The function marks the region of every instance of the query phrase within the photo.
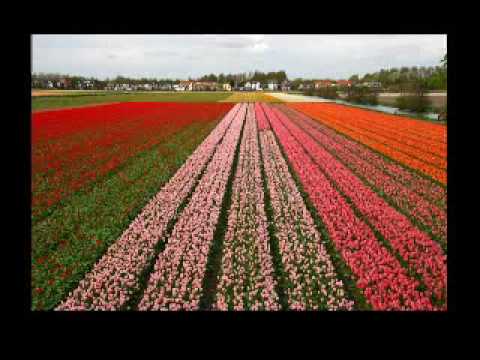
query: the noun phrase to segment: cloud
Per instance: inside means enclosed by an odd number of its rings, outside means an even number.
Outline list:
[[[102,78],[120,75],[140,77],[147,73],[157,77],[167,77],[184,78],[201,76],[206,73],[221,73],[251,71],[257,69],[263,71],[285,70],[290,77],[339,78],[348,77],[356,73],[360,75],[388,67],[413,66],[436,66],[446,51],[446,35],[249,35],[109,35],[32,35],[32,72],[56,72],[92,76]]]
[[[144,52],[145,56],[160,57],[176,56],[179,55],[179,52],[177,51],[161,49],[157,50],[147,50]]]

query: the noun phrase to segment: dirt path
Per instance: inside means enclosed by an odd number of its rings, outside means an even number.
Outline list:
[[[330,102],[327,100],[323,99],[313,96],[307,96],[294,94],[282,93],[267,93],[267,95],[274,97],[282,101],[287,102]]]

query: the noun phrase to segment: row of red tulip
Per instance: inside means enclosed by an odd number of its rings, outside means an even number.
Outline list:
[[[79,284],[77,288],[69,294],[66,300],[57,307],[58,310],[114,310],[119,309],[126,303],[138,286],[138,277],[152,259],[155,246],[159,241],[165,241],[164,234],[168,223],[176,216],[177,209],[195,184],[195,180],[200,174],[239,111],[240,105],[236,105],[187,160],[184,164],[154,198],[145,207],[117,241],[109,248],[105,254]]]
[[[302,145],[319,166],[345,195],[348,196],[365,218],[369,220],[383,236],[408,264],[411,268],[422,276],[427,289],[426,293],[430,296],[434,295],[440,301],[446,300],[446,285],[447,281],[446,258],[439,244],[413,225],[410,220],[390,206],[386,201],[365,185],[347,167],[337,160],[287,117],[275,107],[274,111],[283,124]]]
[[[357,174],[365,179],[372,188],[379,192],[381,192],[397,206],[425,226],[431,229],[432,233],[440,238],[441,244],[446,244],[447,228],[447,223],[446,212],[442,209],[424,199],[409,188],[396,181],[396,179],[390,176],[350,151],[343,145],[343,137],[333,138],[320,131],[308,122],[295,116],[290,115],[289,118],[298,126],[306,132],[331,154],[335,154],[340,160]]]
[[[354,302],[347,299],[342,281],[338,279],[335,269],[323,243],[323,239],[318,231],[289,170],[271,130],[260,132],[261,145],[265,171],[271,202],[276,237],[278,238],[281,257],[287,284],[286,292],[289,308],[297,310],[351,310]]]
[[[265,210],[263,185],[260,164],[260,156],[254,108],[253,104],[249,104],[246,119],[232,191],[232,202],[229,210],[228,225],[224,240],[222,262],[217,289],[216,308],[220,310],[276,310],[280,308],[277,294],[275,288],[277,284],[274,277],[274,272],[269,243],[268,226]]]
[[[66,110],[45,111],[32,114],[32,214],[38,216],[58,202],[69,198],[74,193],[113,171],[133,157],[156,146],[188,126],[195,124],[219,120],[230,110],[232,104],[222,103],[141,103],[132,102],[107,105],[102,105]]]
[[[357,216],[347,202],[333,186],[303,147],[301,143],[290,133],[284,125],[285,121],[278,118],[280,114],[270,107],[264,106],[267,115],[274,131],[287,156],[316,209],[328,232],[331,239],[356,278],[356,286],[363,290],[364,296],[374,309],[384,310],[391,309],[429,310],[433,309],[432,303],[426,293],[416,290],[420,285],[419,281],[410,277],[400,263],[378,240],[369,226]]]
[[[154,269],[149,278],[148,285],[138,306],[139,310],[198,310],[202,289],[202,281],[205,273],[209,251],[219,218],[225,191],[245,117],[246,105],[242,105],[240,109],[206,169],[204,174],[196,187],[191,199],[175,225],[164,250],[157,258]]]
[[[383,157],[363,144],[351,140],[325,125],[317,121],[310,118],[301,112],[293,109],[284,105],[277,105],[279,109],[288,116],[307,123],[316,129],[340,143],[351,152],[380,169],[401,183],[431,202],[437,205],[444,210],[446,209],[447,195],[447,189],[426,178],[421,176],[414,172],[409,171],[389,158]]]

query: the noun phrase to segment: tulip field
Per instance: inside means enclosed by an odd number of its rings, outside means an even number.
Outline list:
[[[31,276],[32,310],[79,311],[174,311],[181,310],[240,311],[329,311],[390,310],[447,311],[447,149],[446,126],[327,102],[273,102],[266,94],[264,99],[240,99],[236,102],[123,102],[75,108],[38,111],[32,114],[32,260]]]

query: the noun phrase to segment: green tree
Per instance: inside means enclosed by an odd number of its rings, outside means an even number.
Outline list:
[[[348,79],[353,83],[351,84],[355,84],[359,83],[359,77],[356,73],[355,75],[353,75]]]

